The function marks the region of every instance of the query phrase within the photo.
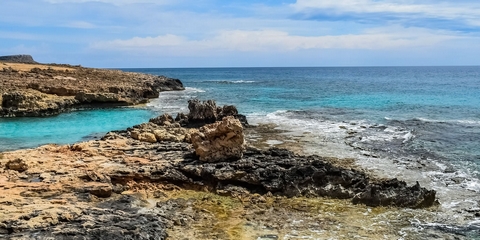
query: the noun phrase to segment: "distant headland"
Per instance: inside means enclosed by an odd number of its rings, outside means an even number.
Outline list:
[[[119,70],[114,70],[87,68],[80,66],[74,66],[66,64],[43,64],[36,62],[31,55],[13,55],[9,56],[0,56],[0,117],[45,116],[54,115],[77,108],[90,108],[124,106],[146,103],[149,99],[158,97],[161,91],[185,90],[180,80],[166,77],[137,73],[124,72]]]
[[[0,61],[14,63],[24,63],[35,64],[37,63],[33,58],[31,55],[19,54],[21,55],[14,55],[4,56],[0,56]]]

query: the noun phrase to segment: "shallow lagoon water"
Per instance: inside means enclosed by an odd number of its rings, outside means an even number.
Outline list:
[[[11,150],[36,147],[40,145],[51,143],[60,144],[69,144],[81,141],[89,140],[95,138],[100,138],[109,131],[116,130],[122,130],[128,127],[148,121],[155,114],[150,111],[145,109],[127,108],[120,108],[118,109],[107,109],[87,110],[64,113],[57,116],[49,117],[19,118],[0,118],[0,151],[4,151]]]

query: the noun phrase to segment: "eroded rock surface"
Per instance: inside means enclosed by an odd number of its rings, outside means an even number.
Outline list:
[[[241,159],[245,150],[245,140],[242,125],[240,121],[232,116],[223,117],[222,121],[221,121],[206,125],[200,128],[199,131],[192,134],[191,139],[195,152],[201,161],[210,162],[216,162]]]
[[[210,124],[218,121],[222,121],[223,117],[232,116],[239,120],[242,124],[245,127],[249,125],[245,116],[238,113],[238,111],[236,107],[232,105],[226,105],[222,107],[217,106],[215,101],[211,100],[201,101],[197,99],[193,99],[188,101],[189,114],[179,113],[175,119],[175,121],[179,122],[182,126],[187,127],[200,127],[206,124]]]

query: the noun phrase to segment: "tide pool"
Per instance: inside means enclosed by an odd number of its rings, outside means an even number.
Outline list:
[[[145,109],[131,108],[118,108],[116,109],[103,109],[79,111],[64,113],[57,116],[49,117],[19,118],[0,118],[0,151],[5,151],[26,148],[31,148],[50,143],[63,144],[69,144],[102,136],[106,133],[113,130],[122,130],[128,127],[145,122],[154,117],[154,113]]]

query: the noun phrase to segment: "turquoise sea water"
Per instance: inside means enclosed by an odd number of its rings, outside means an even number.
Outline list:
[[[441,205],[437,211],[417,211],[412,214],[411,225],[402,230],[409,233],[420,232],[416,237],[432,238],[435,234],[450,233],[459,238],[474,238],[480,236],[480,167],[480,67],[333,67],[329,68],[235,68],[173,69],[123,69],[129,71],[168,76],[182,80],[187,89],[179,92],[164,92],[143,109],[122,109],[73,112],[50,118],[0,119],[0,151],[34,146],[46,143],[71,143],[113,130],[120,129],[146,121],[152,116],[164,113],[188,112],[187,101],[193,98],[217,100],[218,105],[229,104],[236,105],[241,113],[246,114],[251,123],[274,122],[298,135],[302,135],[311,153],[341,157],[354,157],[358,164],[382,176],[401,178],[412,184],[418,181],[424,186],[435,189]]]
[[[13,150],[23,148],[30,148],[49,143],[64,144],[69,144],[92,138],[100,138],[109,131],[114,130],[120,130],[146,121],[155,115],[151,111],[144,109],[122,108],[120,109],[102,109],[96,110],[71,112],[52,117],[32,118],[0,118],[0,151]]]

